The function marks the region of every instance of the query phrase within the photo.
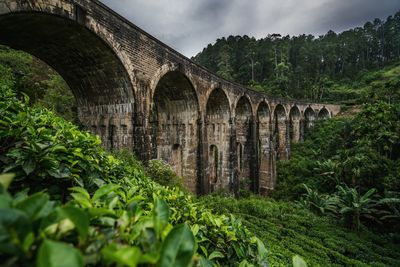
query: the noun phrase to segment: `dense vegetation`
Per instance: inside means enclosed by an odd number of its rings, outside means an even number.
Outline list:
[[[293,255],[297,254],[302,256],[309,266],[382,266],[400,266],[400,244],[395,244],[391,238],[368,231],[356,232],[346,228],[329,217],[317,215],[292,202],[275,201],[270,198],[253,197],[237,200],[230,198],[214,196],[207,196],[202,199],[203,204],[222,214],[230,213],[242,219],[245,226],[265,242],[268,250],[268,259],[271,266],[290,266]]]
[[[400,104],[388,104],[384,102],[364,105],[361,111],[354,117],[340,117],[319,124],[305,141],[294,148],[291,160],[279,163],[278,181],[277,192],[273,195],[277,198],[289,200],[299,200],[304,192],[301,203],[320,214],[328,214],[340,218],[348,226],[359,229],[363,224],[388,232],[398,233],[400,222],[399,212],[400,208]]]
[[[7,80],[3,78],[0,82],[0,173],[7,173],[0,176],[0,261],[3,266],[66,266],[71,267],[87,265],[98,266],[192,266],[237,266],[262,266],[266,264],[266,250],[262,242],[254,236],[233,216],[216,216],[178,188],[163,187],[151,181],[139,163],[132,159],[128,162],[122,157],[113,156],[102,149],[98,138],[80,130],[75,126],[42,107],[31,108],[27,99],[20,101],[9,87],[13,85],[13,78]]]
[[[71,91],[66,83],[60,75],[43,62],[32,56],[24,52],[11,49],[0,45],[0,78],[3,79],[3,83],[7,80],[12,82],[14,91],[19,95],[26,94],[29,98],[31,104],[49,108],[58,115],[76,123],[78,122],[77,117],[77,113],[75,99]]]
[[[359,100],[357,95],[359,84],[365,74],[372,70],[376,70],[400,60],[400,11],[393,16],[388,17],[386,21],[376,19],[372,22],[367,22],[364,26],[338,33],[331,31],[322,36],[303,35],[290,37],[273,34],[259,40],[245,36],[233,36],[218,39],[215,44],[209,45],[200,53],[193,58],[197,62],[225,78],[250,86],[257,90],[269,93],[274,95],[314,101],[352,101]],[[388,92],[395,88],[395,84],[386,84]],[[396,79],[397,88],[400,80]],[[392,97],[388,93],[387,98]]]

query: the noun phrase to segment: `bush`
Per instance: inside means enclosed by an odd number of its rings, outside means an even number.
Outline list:
[[[150,177],[156,182],[164,186],[177,187],[184,189],[182,182],[183,182],[183,178],[177,175],[172,169],[170,165],[161,160],[153,159],[154,160],[150,160],[147,169],[146,169],[149,176]]]

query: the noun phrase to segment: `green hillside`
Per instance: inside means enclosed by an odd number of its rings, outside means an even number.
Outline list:
[[[220,38],[214,44],[210,44],[192,59],[223,77],[251,87],[256,90],[276,96],[280,96],[302,100],[325,102],[335,102],[342,101],[357,102],[361,96],[359,90],[352,90],[359,87],[359,82],[363,82],[363,78],[375,80],[368,74],[400,61],[400,11],[384,21],[377,19],[366,23],[362,26],[339,33],[330,31],[320,36],[305,35],[293,36],[282,36],[278,34],[272,34],[260,39],[253,38],[246,36],[232,36]]]

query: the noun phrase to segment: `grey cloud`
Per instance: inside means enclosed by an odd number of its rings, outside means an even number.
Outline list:
[[[143,29],[179,51],[189,57],[201,51],[208,43],[212,43],[218,38],[230,35],[247,35],[261,38],[272,33],[280,33],[284,35],[313,34],[318,35],[326,33],[328,30],[341,31],[357,26],[361,26],[367,21],[377,17],[383,19],[400,10],[400,0],[394,0],[269,0],[140,0],[100,0]]]

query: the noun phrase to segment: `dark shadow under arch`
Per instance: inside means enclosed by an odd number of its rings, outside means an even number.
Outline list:
[[[44,61],[61,75],[68,84],[77,100],[78,106],[93,105],[101,105],[133,102],[133,90],[129,76],[125,68],[111,47],[104,42],[101,38],[78,22],[59,16],[37,12],[20,12],[0,15],[0,43],[9,46],[14,49],[22,50],[31,54]]]
[[[307,134],[312,127],[314,126],[315,120],[315,111],[310,107],[308,107],[304,112],[304,134]]]
[[[329,119],[330,118],[330,114],[328,110],[325,107],[321,109],[318,114],[318,119],[321,120]]]

